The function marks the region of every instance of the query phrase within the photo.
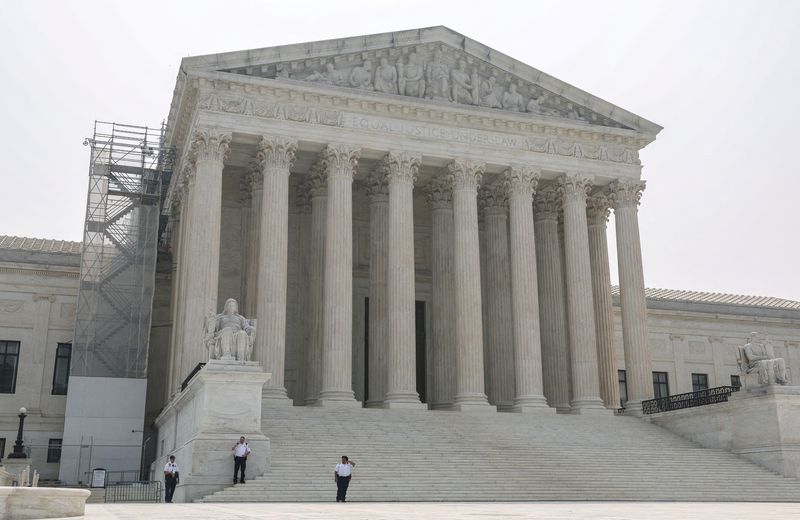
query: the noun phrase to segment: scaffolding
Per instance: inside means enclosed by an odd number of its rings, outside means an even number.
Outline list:
[[[92,138],[83,141],[91,149],[88,193],[73,349],[72,376],[145,378],[146,374],[158,240],[166,222],[161,216],[163,203],[174,163],[174,153],[164,145],[165,126],[144,127],[96,121]]]

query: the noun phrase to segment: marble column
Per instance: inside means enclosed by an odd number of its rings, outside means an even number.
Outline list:
[[[255,316],[257,303],[259,266],[261,217],[263,196],[263,174],[262,167],[259,161],[251,161],[245,180],[249,188],[250,204],[247,210],[247,219],[244,282],[244,303],[243,308],[245,316]]]
[[[297,144],[295,140],[272,136],[263,136],[260,141],[258,157],[262,167],[263,186],[259,232],[257,293],[256,300],[257,331],[253,355],[254,359],[262,361],[264,370],[272,375],[261,391],[266,402],[280,401],[284,404],[290,404],[284,384],[285,374],[288,232],[288,206],[290,169],[294,160]]]
[[[296,310],[287,316],[288,322],[287,339],[290,329],[294,331],[292,348],[297,349],[295,360],[297,375],[292,395],[294,406],[305,404],[305,391],[307,384],[307,372],[310,338],[310,331],[308,326],[309,310],[309,284],[311,232],[311,196],[308,182],[303,181],[298,183],[294,188],[294,197],[299,239],[289,242],[289,280],[295,279],[296,301]]]
[[[597,192],[588,198],[587,212],[593,300],[594,304],[600,394],[606,408],[617,410],[620,402],[614,343],[614,321],[612,304],[609,260],[606,227],[609,214],[610,201],[607,196]]]
[[[175,195],[180,199],[181,212],[180,231],[180,247],[178,251],[177,282],[177,289],[174,302],[177,308],[173,324],[174,334],[174,340],[172,346],[170,377],[171,395],[180,390],[180,386],[186,375],[182,376],[182,365],[184,353],[184,344],[183,339],[185,330],[186,312],[186,301],[187,267],[189,260],[187,250],[187,238],[191,225],[189,218],[189,211],[191,204],[191,186],[194,173],[194,164],[187,160],[183,166],[183,173],[180,177],[180,193]]]
[[[223,165],[229,151],[231,135],[214,128],[198,128],[191,136],[191,150],[195,163],[194,174],[191,180],[191,194],[188,215],[189,226],[186,230],[186,276],[185,319],[183,325],[182,355],[180,377],[182,381],[199,363],[208,361],[208,354],[203,341],[204,320],[208,313],[217,313],[221,219],[222,179]]]
[[[167,371],[167,381],[165,386],[164,403],[168,402],[171,396],[175,391],[175,371],[176,355],[178,351],[177,342],[178,318],[180,306],[178,300],[181,270],[181,229],[184,223],[181,218],[182,208],[182,188],[178,183],[170,207],[170,218],[172,227],[171,244],[172,269],[171,274],[170,307],[172,325],[170,335],[169,357]],[[176,178],[176,182],[181,183],[180,179]]]
[[[510,219],[510,252],[511,278],[510,291],[512,299],[513,333],[513,350],[515,391],[513,411],[521,412],[549,410],[547,402],[543,395],[542,358],[540,333],[535,234],[532,210],[533,194],[540,175],[540,171],[527,167],[512,167],[503,174],[508,188]]]
[[[431,274],[432,280],[431,319],[432,377],[433,383],[429,405],[433,409],[449,408],[453,403],[455,388],[455,348],[453,280],[453,211],[451,183],[441,178],[433,178],[425,189],[426,200],[431,210]]]
[[[360,151],[358,147],[342,144],[330,144],[322,151],[322,159],[326,168],[328,197],[327,206],[323,308],[323,370],[322,387],[317,405],[357,405],[352,388],[352,319],[353,241],[352,218],[352,183]]]
[[[387,263],[389,251],[389,192],[384,165],[382,164],[367,179],[367,194],[369,199],[370,219],[370,266],[368,344],[368,372],[367,407],[381,407],[386,393],[387,361]]]
[[[324,277],[325,271],[325,247],[327,208],[327,178],[324,167],[320,162],[312,166],[307,186],[311,199],[311,224],[308,263],[308,318],[307,325],[309,332],[306,363],[306,374],[305,405],[316,404],[322,385]]]
[[[485,276],[482,280],[486,298],[484,303],[485,317],[484,323],[485,337],[486,386],[487,396],[490,404],[497,406],[498,410],[509,410],[514,402],[515,391],[514,384],[514,341],[512,324],[511,281],[509,253],[507,201],[506,188],[501,179],[499,184],[483,187],[479,193],[479,202],[483,210],[485,227]]]
[[[564,413],[570,409],[570,370],[568,352],[569,348],[567,326],[564,276],[558,225],[558,216],[561,210],[561,197],[553,186],[536,191],[534,209],[534,224],[536,240],[536,255],[539,298],[539,313],[541,332],[543,391],[549,405]]]
[[[620,289],[620,300],[628,398],[626,409],[634,413],[641,413],[641,401],[653,398],[651,355],[648,346],[648,336],[647,313],[638,220],[638,207],[645,185],[644,181],[617,180],[609,187],[614,208]]]
[[[421,155],[408,152],[390,152],[383,158],[389,189],[389,235],[387,273],[387,391],[383,407],[426,408],[420,401],[416,388],[415,270],[414,238],[413,190],[421,160]]]
[[[572,413],[585,413],[597,411],[605,411],[599,390],[598,364],[588,234],[587,211],[587,192],[591,186],[590,178],[571,173],[559,177],[559,186],[563,199],[566,278],[567,284],[567,305],[573,394],[571,405]]]
[[[447,165],[453,186],[454,228],[454,291],[456,323],[456,393],[453,407],[458,410],[490,410],[484,387],[483,332],[482,328],[481,301],[480,258],[478,237],[477,192],[484,170],[484,164],[470,160],[458,159]]]

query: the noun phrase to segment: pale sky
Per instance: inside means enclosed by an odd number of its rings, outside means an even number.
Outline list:
[[[0,1],[0,158],[1,234],[81,240],[87,188],[88,149],[80,143],[92,133],[94,119],[141,125],[156,125],[166,118],[181,57],[439,25],[445,26],[663,126],[665,130],[641,154],[648,186],[639,209],[646,286],[776,296],[800,300],[797,196],[800,192],[798,126],[800,119],[800,2],[723,0],[615,1],[364,1],[108,1]],[[612,254],[612,280],[616,280],[612,221],[609,226]]]

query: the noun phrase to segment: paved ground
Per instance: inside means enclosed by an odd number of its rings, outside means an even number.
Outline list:
[[[429,519],[439,520],[462,519],[477,519],[481,520],[529,518],[555,520],[663,520],[669,519],[690,520],[763,520],[800,518],[800,504],[748,503],[695,503],[677,502],[590,503],[538,502],[534,503],[284,503],[210,504],[90,504],[86,506],[86,520],[200,520],[204,519],[225,520],[262,520],[266,519],[297,520],[322,519],[360,520]]]

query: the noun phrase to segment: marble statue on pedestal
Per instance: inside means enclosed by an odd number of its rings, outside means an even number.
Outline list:
[[[744,375],[753,374],[757,375],[759,385],[768,385],[772,384],[787,385],[785,362],[783,358],[775,358],[772,346],[768,340],[762,339],[757,332],[751,333],[747,343],[737,349],[737,358],[740,370]]]
[[[250,361],[256,330],[255,320],[249,320],[238,313],[238,302],[230,297],[226,302],[222,314],[215,314],[211,310],[206,317],[204,336],[210,359],[235,360],[242,362]]]

